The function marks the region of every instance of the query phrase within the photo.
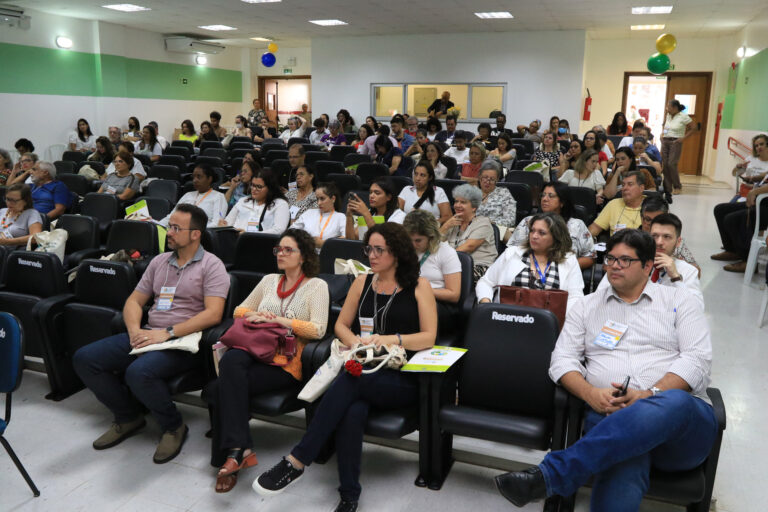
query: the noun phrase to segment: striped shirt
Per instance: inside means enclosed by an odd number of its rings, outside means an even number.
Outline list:
[[[593,386],[600,388],[611,388],[611,382],[621,382],[630,375],[630,388],[644,390],[653,386],[667,373],[673,373],[686,381],[691,388],[693,395],[709,403],[706,391],[709,384],[712,354],[710,332],[704,313],[694,296],[684,288],[671,287],[649,282],[638,299],[630,304],[617,297],[612,287],[601,289],[569,305],[564,326],[552,355],[549,372],[550,377],[556,383],[567,373],[577,371]],[[612,351],[593,343],[608,320],[627,325],[628,329]]]

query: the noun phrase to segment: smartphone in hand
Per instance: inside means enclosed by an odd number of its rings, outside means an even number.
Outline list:
[[[621,388],[616,390],[613,394],[614,397],[621,397],[626,395],[628,390],[628,386],[630,381],[630,376],[627,376],[624,381]]]

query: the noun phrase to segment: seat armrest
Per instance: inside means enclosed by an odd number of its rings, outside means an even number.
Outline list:
[[[80,262],[85,259],[98,258],[106,254],[105,250],[100,248],[91,248],[87,249],[83,249],[79,251],[76,251],[68,255],[67,256],[70,270],[71,269],[77,268]]]
[[[205,375],[205,382],[209,382],[217,377],[216,371],[214,365],[212,353],[212,348],[229,328],[233,325],[235,319],[229,318],[220,323],[204,330],[199,345],[199,351],[203,353],[201,357],[205,359],[203,364]]]
[[[65,345],[59,341],[59,331],[56,326],[56,319],[61,313],[64,307],[75,299],[75,294],[65,293],[44,299],[36,303],[31,310],[31,314],[36,323],[41,326],[40,332],[42,337],[40,341],[43,351],[43,360],[53,393],[65,387],[61,376],[53,362],[61,358],[61,352]]]
[[[726,411],[720,390],[716,388],[708,388],[707,393],[712,403],[713,410],[718,423],[718,427],[721,432],[726,429]]]

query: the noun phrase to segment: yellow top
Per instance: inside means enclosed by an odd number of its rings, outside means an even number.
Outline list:
[[[633,208],[627,206],[622,198],[617,198],[608,203],[594,222],[604,230],[609,230],[611,235],[618,231],[625,228],[636,229],[640,227],[642,222],[641,211],[641,207]]]
[[[188,141],[192,142],[194,145],[195,141],[199,138],[198,134],[188,135],[182,133],[178,135],[178,140]]]

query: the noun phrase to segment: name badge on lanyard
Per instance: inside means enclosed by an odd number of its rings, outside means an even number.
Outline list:
[[[371,317],[359,317],[360,329],[360,337],[364,339],[369,337],[373,334],[374,326],[374,319]]]
[[[612,350],[617,346],[620,340],[628,329],[628,325],[623,324],[609,320],[607,320],[600,332],[594,341],[595,345]]]
[[[295,181],[291,181],[293,182],[289,182],[288,186],[288,190],[290,191],[298,189],[297,188],[297,182]]]
[[[291,220],[295,220],[298,215],[300,208],[297,206],[290,206],[289,211]]]
[[[158,298],[156,310],[161,311],[168,311],[171,309],[177,287],[175,286],[171,287],[163,286]]]
[[[9,239],[14,238],[11,233],[10,229],[5,229],[3,230],[2,231],[2,236]]]
[[[614,233],[625,229],[627,228],[627,225],[622,223],[617,223],[614,227]]]
[[[250,233],[255,232],[259,232],[259,227],[260,225],[259,220],[259,216],[258,216],[254,214],[249,217],[249,219],[247,225],[246,231]]]

